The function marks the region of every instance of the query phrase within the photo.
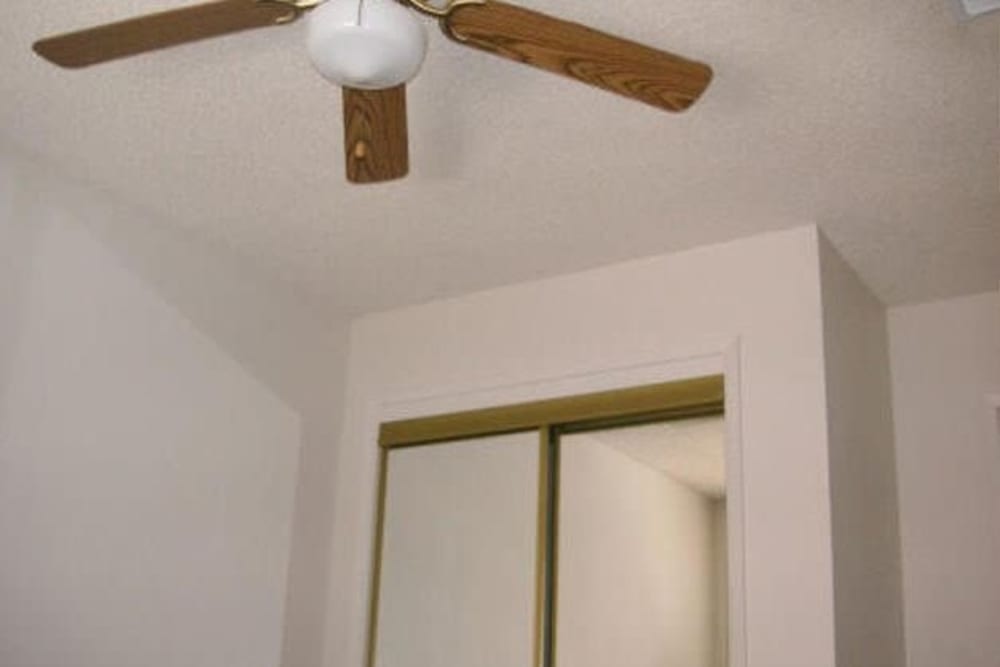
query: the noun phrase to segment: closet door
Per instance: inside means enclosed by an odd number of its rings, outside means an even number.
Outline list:
[[[388,449],[383,452],[380,541],[370,653],[372,667],[529,667],[537,654],[538,599],[540,438],[538,431]]]
[[[724,419],[722,414],[581,431],[566,435],[559,440],[558,601],[554,667],[604,667],[615,663],[632,667],[725,667],[728,663],[728,557]]]

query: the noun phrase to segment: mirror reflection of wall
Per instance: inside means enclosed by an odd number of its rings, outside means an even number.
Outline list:
[[[560,489],[558,569],[558,611],[556,619],[556,665],[564,667],[606,667],[613,664],[634,667],[723,667],[727,665],[728,613],[724,418],[712,416],[563,435],[560,442]]]

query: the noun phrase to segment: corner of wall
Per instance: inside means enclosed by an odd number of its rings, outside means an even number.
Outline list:
[[[837,659],[839,665],[878,665],[886,667],[902,667],[905,663],[901,561],[896,467],[886,309],[821,232],[819,243],[826,386],[835,603]]]
[[[86,183],[81,183],[0,139],[0,350],[0,395],[6,382],[7,360],[18,341],[22,309],[30,307],[27,295],[36,248],[49,228],[60,225],[100,247],[111,261],[211,343],[217,350],[297,415],[301,430],[297,446],[298,469],[294,492],[295,507],[285,592],[284,664],[302,667],[321,664],[325,587],[331,526],[334,451],[339,434],[348,342],[346,317],[325,312],[309,295],[263,271],[229,247],[178,224],[160,220]]]

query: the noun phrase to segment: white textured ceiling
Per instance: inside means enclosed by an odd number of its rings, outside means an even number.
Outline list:
[[[424,73],[409,87],[413,175],[404,182],[368,187],[347,186],[343,178],[338,91],[314,74],[303,53],[303,25],[262,30],[80,71],[62,71],[35,58],[29,45],[40,36],[183,4],[189,0],[6,0],[0,27],[0,136],[170,223],[202,232],[348,312],[368,311],[817,221],[884,300],[897,303],[992,289],[1000,282],[999,45],[996,17],[959,25],[949,0],[698,0],[591,2],[576,0],[525,0],[521,3],[711,63],[718,76],[706,97],[687,114],[673,115],[451,44],[434,30]]]
[[[725,454],[725,423],[723,417],[706,417],[654,423],[631,427],[589,432],[576,437],[589,439],[616,450],[645,465],[665,474],[700,493],[716,498],[726,497]]]

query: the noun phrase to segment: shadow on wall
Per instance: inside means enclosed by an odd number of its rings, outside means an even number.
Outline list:
[[[30,158],[0,144],[0,376],[0,399],[5,391],[9,369],[26,303],[32,264],[43,231],[54,223],[79,225],[120,261],[123,266],[252,376],[301,416],[302,432],[290,566],[287,585],[284,665],[312,665],[321,662],[326,573],[332,520],[334,443],[338,435],[347,339],[345,321],[334,316],[324,317],[318,303],[253,267],[245,258],[188,230],[165,224],[118,202],[94,188],[60,177]]]

